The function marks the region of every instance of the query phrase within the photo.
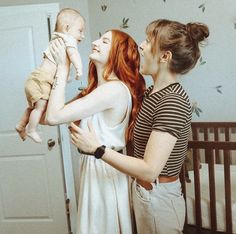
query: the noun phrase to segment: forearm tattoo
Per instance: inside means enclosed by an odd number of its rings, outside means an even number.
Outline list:
[[[57,81],[58,77],[56,76],[55,75],[54,81],[52,87],[52,89],[55,89],[58,84],[58,79]]]

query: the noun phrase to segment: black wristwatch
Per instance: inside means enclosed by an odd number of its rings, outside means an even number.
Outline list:
[[[102,158],[103,154],[104,156],[106,146],[104,145],[102,145],[96,149],[94,153],[95,158],[98,159]]]

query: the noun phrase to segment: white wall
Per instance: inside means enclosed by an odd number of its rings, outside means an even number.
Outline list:
[[[199,121],[236,121],[236,115],[236,42],[236,0],[230,0],[219,1],[215,0],[159,0],[121,0],[117,1],[111,0],[89,0],[89,12],[91,35],[92,40],[98,37],[99,32],[103,33],[107,30],[113,28],[120,28],[123,18],[129,18],[128,24],[128,28],[123,30],[129,33],[139,44],[145,37],[145,28],[147,24],[153,20],[160,18],[164,18],[176,20],[186,23],[193,21],[197,21],[205,23],[210,27],[210,35],[207,46],[202,50],[203,61],[207,62],[203,65],[198,64],[194,70],[181,80],[181,82],[188,92],[192,102],[197,102],[198,107],[203,111],[199,118],[195,113],[192,120]],[[222,85],[222,95],[214,88],[219,85]],[[100,5],[106,5],[107,9],[103,11]],[[205,3],[205,8],[204,13],[200,5]]]
[[[78,8],[78,10],[80,6],[84,6],[84,3],[82,2],[88,2],[85,0],[1,0],[0,2],[0,6],[10,6],[19,5],[34,4],[38,4],[55,3],[59,3],[61,7],[62,8],[69,7],[74,8]]]

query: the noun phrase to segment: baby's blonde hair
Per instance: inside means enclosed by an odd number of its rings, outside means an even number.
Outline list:
[[[84,18],[81,16],[80,12],[74,9],[70,8],[64,8],[58,13],[55,28],[55,32],[62,32],[65,27],[72,24],[73,22],[79,18],[81,18],[84,22]]]

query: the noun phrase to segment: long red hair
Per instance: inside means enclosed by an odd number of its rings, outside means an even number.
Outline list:
[[[105,80],[107,80],[113,71],[119,79],[126,84],[130,91],[132,98],[132,108],[130,116],[129,123],[128,127],[126,131],[126,141],[132,141],[133,137],[133,133],[134,123],[138,112],[141,106],[142,101],[145,88],[145,81],[143,77],[139,72],[140,64],[140,56],[138,50],[138,46],[134,40],[126,33],[119,30],[110,30],[112,33],[112,37],[111,48],[107,64],[106,63],[103,75]],[[96,88],[98,83],[96,66],[91,60],[89,64],[88,81],[88,87],[85,89],[78,95],[73,100],[85,96],[91,92]]]

